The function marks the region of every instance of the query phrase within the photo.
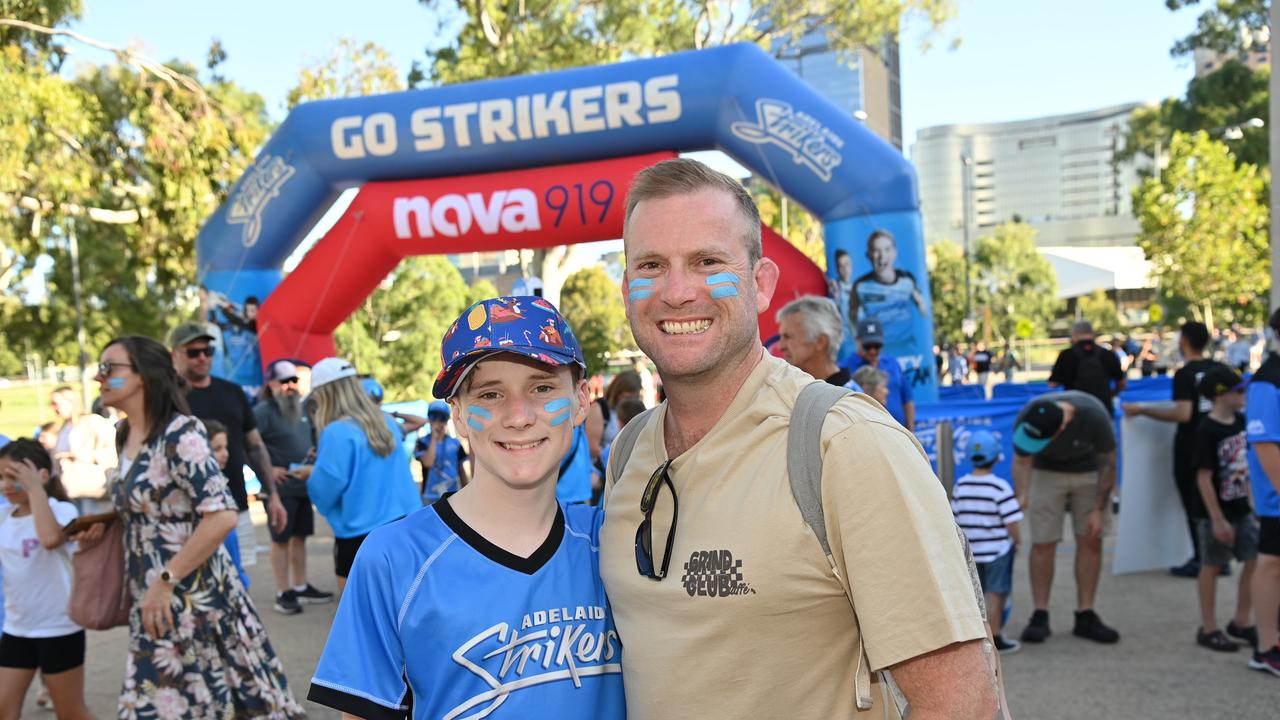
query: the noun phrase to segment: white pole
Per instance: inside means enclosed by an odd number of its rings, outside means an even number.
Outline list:
[[[1273,179],[1270,190],[1270,218],[1271,278],[1270,308],[1274,311],[1280,304],[1280,225],[1277,221],[1280,217],[1280,188]],[[1280,79],[1277,73],[1272,73],[1269,80],[1270,92],[1269,105],[1271,121],[1268,130],[1271,165],[1273,171],[1280,166]],[[1277,39],[1280,29],[1280,3],[1272,2],[1270,9],[1270,26],[1272,30],[1270,41],[1270,53],[1273,58],[1277,56],[1280,46]]]

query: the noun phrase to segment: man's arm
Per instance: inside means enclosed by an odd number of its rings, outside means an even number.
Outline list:
[[[277,493],[272,466],[269,454],[257,428],[245,432],[246,456],[248,463],[261,482],[264,489],[269,495],[267,502],[267,510],[271,527],[280,532],[285,526],[287,522],[287,512],[284,508]]]
[[[1087,537],[1095,538],[1100,536],[1104,527],[1104,519],[1107,506],[1110,502],[1111,494],[1115,486],[1116,474],[1116,451],[1111,451],[1098,454],[1098,489],[1094,507],[1089,513],[1086,531]]]
[[[914,433],[916,410],[914,401],[908,401],[903,404],[905,422],[905,426],[908,431]]]
[[[998,710],[998,705],[992,652],[984,647],[985,639],[953,644],[890,667],[894,678],[909,703],[911,720],[958,719],[990,720]]]
[[[1016,454],[1012,462],[1012,470],[1015,492],[1020,506],[1026,509],[1027,505],[1030,473],[1032,469],[1033,456]]]
[[[1122,408],[1126,416],[1146,416],[1164,422],[1185,423],[1191,420],[1193,408],[1192,401],[1188,400],[1177,400],[1172,407],[1157,406],[1141,402],[1123,403]],[[1117,394],[1121,387],[1117,386]]]

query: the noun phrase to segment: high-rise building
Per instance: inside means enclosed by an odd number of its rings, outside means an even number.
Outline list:
[[[805,35],[796,45],[784,45],[775,54],[781,63],[835,104],[861,120],[876,134],[899,149],[903,147],[898,43],[890,38],[877,50],[862,49],[845,54],[831,48],[822,29]]]
[[[917,171],[926,242],[947,239],[962,243],[967,225],[972,242],[1000,223],[1017,219],[1031,224],[1037,231],[1038,246],[1132,246],[1139,229],[1132,207],[1132,190],[1141,181],[1135,163],[1116,160],[1124,142],[1130,116],[1141,104],[1126,104],[1084,112],[1003,123],[937,126],[919,130],[910,155]]]

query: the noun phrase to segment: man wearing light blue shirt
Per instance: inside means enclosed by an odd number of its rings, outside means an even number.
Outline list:
[[[877,319],[858,321],[857,330],[858,351],[850,360],[847,369],[851,374],[864,365],[870,365],[884,371],[888,377],[889,394],[884,406],[892,416],[909,431],[914,432],[915,408],[913,392],[896,357],[883,355],[884,337],[882,325]]]

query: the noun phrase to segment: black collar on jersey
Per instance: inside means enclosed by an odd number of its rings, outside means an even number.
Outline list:
[[[562,510],[558,504],[556,515],[547,537],[539,547],[527,558],[523,558],[493,544],[464,522],[450,506],[447,495],[431,505],[441,519],[457,536],[482,555],[495,562],[516,571],[529,575],[534,574],[552,558],[559,547],[564,535],[565,521]]]

